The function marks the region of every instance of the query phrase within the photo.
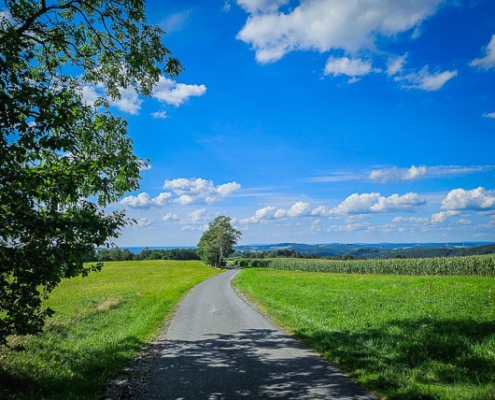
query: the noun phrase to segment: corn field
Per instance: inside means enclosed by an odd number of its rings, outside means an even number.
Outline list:
[[[236,267],[244,268],[261,267],[283,270],[342,273],[383,274],[414,275],[464,275],[487,276],[495,276],[495,254],[493,255],[454,257],[431,258],[398,259],[352,260],[295,259],[285,259],[281,258],[267,259],[237,259],[232,262]]]

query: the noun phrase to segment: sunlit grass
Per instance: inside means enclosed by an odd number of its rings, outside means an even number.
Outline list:
[[[391,399],[495,399],[495,278],[477,277],[453,277],[337,274],[250,269],[242,271],[235,283],[246,295],[257,302],[282,326],[354,379],[384,398]]]
[[[48,305],[57,312],[47,323],[45,333],[35,336],[11,338],[11,344],[15,349],[0,348],[0,398],[92,399],[98,397],[101,387],[113,377],[117,371],[144,348],[146,342],[155,338],[166,319],[170,317],[179,301],[189,289],[199,282],[220,272],[197,261],[136,261],[106,263],[101,273],[91,273],[88,277],[65,280],[51,295]]]

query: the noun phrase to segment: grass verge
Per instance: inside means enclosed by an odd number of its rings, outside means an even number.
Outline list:
[[[238,275],[235,284],[245,295],[259,304],[279,324],[352,378],[383,398],[392,399],[495,399],[495,282],[493,278],[479,277],[400,276],[392,275],[361,275],[249,269]]]
[[[143,350],[146,342],[155,338],[166,320],[171,316],[177,304],[189,289],[201,281],[220,272],[197,261],[133,261],[134,262],[106,262],[102,272],[91,274],[87,277],[64,280],[51,296],[47,304],[57,312],[47,323],[45,331],[41,335],[11,338],[10,344],[14,348],[0,348],[0,398],[29,399],[86,399],[97,398],[102,387],[130,360]]]

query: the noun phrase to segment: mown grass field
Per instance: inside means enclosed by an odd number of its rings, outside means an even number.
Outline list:
[[[242,271],[234,283],[244,294],[258,303],[279,324],[354,379],[383,398],[392,399],[495,399],[495,281],[493,277],[453,276],[410,276],[367,274],[344,274],[273,270],[269,269],[248,269]]]
[[[14,338],[10,341],[15,349],[0,348],[0,399],[84,399],[99,398],[101,388],[130,360],[143,350],[146,342],[155,338],[166,319],[170,317],[178,303],[189,289],[201,281],[220,272],[197,261],[134,261],[130,262],[107,262],[101,273],[92,273],[88,277],[65,280],[51,295],[48,305],[57,312],[47,323],[46,331],[42,335]]]

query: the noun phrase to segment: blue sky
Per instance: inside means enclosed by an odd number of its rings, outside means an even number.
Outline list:
[[[379,0],[239,0],[185,1],[147,1],[148,20],[167,31],[164,41],[187,69],[173,81],[163,77],[151,98],[138,98],[133,92],[124,90],[121,101],[114,103],[113,112],[127,118],[138,156],[150,159],[150,168],[142,172],[141,189],[125,197],[111,209],[125,209],[138,223],[124,229],[116,243],[120,246],[195,246],[208,223],[218,215],[228,215],[243,233],[241,244],[291,242],[310,243],[495,241],[495,4],[492,0],[464,1],[419,0],[415,1]],[[100,89],[87,87],[85,95],[89,101]]]

